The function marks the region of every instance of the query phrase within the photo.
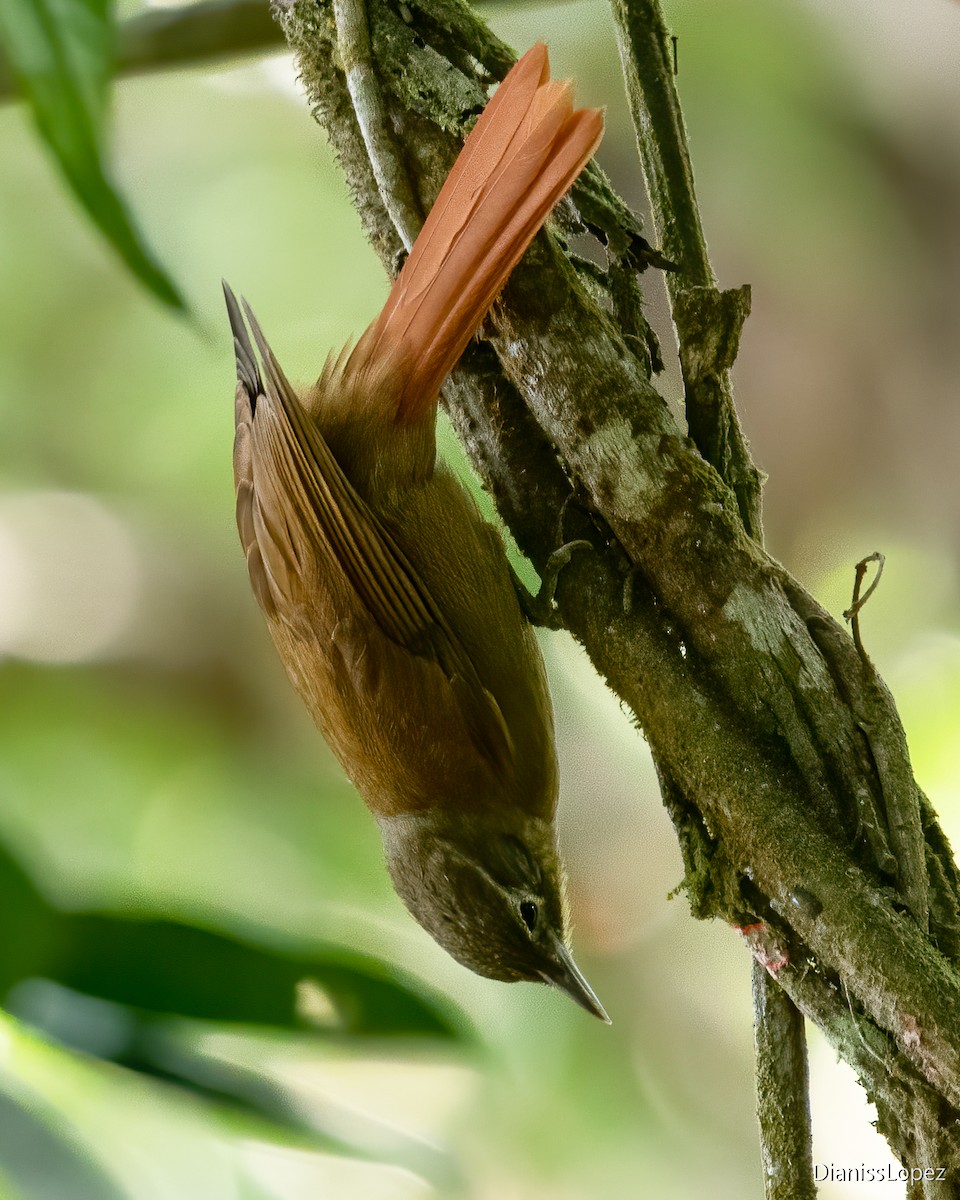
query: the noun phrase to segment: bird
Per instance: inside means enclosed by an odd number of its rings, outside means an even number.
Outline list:
[[[559,784],[552,706],[541,651],[520,604],[501,536],[437,454],[435,430],[440,389],[542,224],[592,156],[603,134],[602,110],[573,108],[570,81],[551,81],[547,48],[537,43],[511,68],[472,128],[378,316],[354,344],[328,356],[316,384],[297,390],[286,378],[250,307],[223,282],[236,359],[234,464],[237,524],[253,591],[288,677],[379,825],[391,882],[411,914],[454,959],[480,975],[504,981],[531,980],[555,985],[602,1021],[610,1019],[572,957],[556,825]]]

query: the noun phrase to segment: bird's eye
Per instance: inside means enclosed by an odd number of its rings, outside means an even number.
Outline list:
[[[538,914],[537,906],[533,903],[528,901],[522,901],[519,907],[521,917],[529,931],[533,932],[536,925]]]

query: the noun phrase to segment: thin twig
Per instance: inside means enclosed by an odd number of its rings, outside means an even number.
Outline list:
[[[851,700],[859,711],[859,723],[869,745],[875,771],[881,788],[891,849],[895,859],[899,890],[921,928],[928,930],[930,925],[928,873],[918,790],[910,768],[905,736],[891,699],[866,650],[861,637],[859,614],[878,587],[885,564],[884,554],[875,552],[856,563],[851,606],[842,614],[850,624],[855,648],[864,669],[859,691]],[[876,574],[866,591],[860,594],[870,563],[877,563]]]
[[[675,41],[668,33],[658,0],[611,0],[633,121],[661,250],[680,270],[665,277],[679,341],[689,433],[703,457],[711,463],[734,491],[745,529],[759,541],[762,536],[760,498],[763,475],[754,465],[735,410],[729,370],[736,356],[741,327],[749,309],[749,291],[719,292],[709,258],[698,207],[684,121],[676,89]]]
[[[201,64],[210,64],[247,55],[275,53],[286,49],[283,32],[272,16],[269,0],[202,0],[175,7],[148,8],[119,24],[114,74],[119,78],[164,70],[174,70]],[[15,100],[19,93],[12,73],[0,54],[0,103]],[[501,5],[505,0],[477,0],[484,7]],[[519,0],[528,5],[549,2],[545,0]],[[515,7],[518,0],[508,0]]]
[[[371,55],[369,30],[364,0],[333,0],[340,56],[345,72],[347,85],[381,198],[406,249],[410,251],[423,222],[423,215],[413,191],[404,161],[393,139]]]
[[[881,579],[885,562],[884,554],[875,552],[856,563],[855,576],[851,606],[842,615],[850,623],[853,638],[858,652],[865,665],[872,666],[861,639],[859,623],[859,613],[875,591]],[[869,566],[873,562],[877,563],[876,575],[865,593],[861,597],[860,590]]]
[[[691,286],[714,287],[716,280],[710,264],[696,196],[684,122],[675,85],[671,40],[657,0],[613,0],[613,11],[634,125],[662,252],[679,265],[681,274],[668,282],[674,300],[677,292]]]
[[[273,18],[267,0],[202,0],[182,7],[148,9],[121,23],[118,30],[115,69],[116,76],[131,76],[160,70],[179,69],[203,63],[209,64],[250,54],[265,54],[285,49],[282,31]],[[17,99],[18,94],[16,82],[4,59],[0,55],[0,103]]]
[[[765,1200],[814,1200],[816,1193],[813,1171],[808,1091],[809,1079],[803,1017],[786,994],[761,963],[753,960],[753,997],[755,1020],[757,1110],[760,1126]]]

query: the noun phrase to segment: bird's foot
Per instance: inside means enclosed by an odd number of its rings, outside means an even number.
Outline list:
[[[577,550],[594,548],[588,540],[578,539],[566,543],[551,553],[541,574],[541,585],[536,595],[531,593],[511,568],[515,587],[521,607],[530,622],[536,626],[553,629],[565,628],[565,624],[555,601],[556,588],[560,573]]]

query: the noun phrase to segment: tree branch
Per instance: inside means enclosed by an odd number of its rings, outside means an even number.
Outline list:
[[[559,612],[609,684],[634,712],[651,745],[681,837],[693,911],[763,928],[783,951],[777,977],[804,1013],[820,1023],[839,1051],[859,1063],[849,1026],[854,1018],[858,1046],[878,1044],[894,1087],[884,1093],[883,1129],[905,1163],[948,1166],[954,1188],[960,1180],[960,981],[956,969],[957,874],[942,834],[912,779],[895,708],[843,629],[745,532],[741,505],[719,474],[691,444],[648,379],[652,355],[632,333],[625,338],[611,319],[614,272],[584,272],[547,233],[539,237],[505,290],[486,341],[471,348],[445,390],[451,417],[520,547],[541,571],[555,545],[556,516],[569,498],[567,537],[586,537],[595,551],[574,556],[556,587]],[[511,55],[458,0],[408,0],[406,21],[383,0],[367,3],[373,60],[387,113],[419,201],[426,209],[454,160],[464,128],[485,102],[488,79],[503,76]],[[377,190],[338,56],[336,26],[329,3],[299,0],[280,14],[312,106],[336,149],[372,241],[389,269],[401,245]],[[890,813],[914,813],[932,890],[930,937],[921,911],[906,911],[899,858],[891,850]],[[628,245],[636,235],[613,198],[601,201],[610,245]],[[573,200],[589,204],[598,176],[593,172]],[[629,576],[633,603],[624,611],[624,583]]]
[[[681,266],[677,274],[668,277],[667,284],[679,345],[688,432],[701,453],[735,493],[745,530],[762,544],[761,505],[762,476],[753,463],[736,414],[730,370],[738,352],[741,328],[750,308],[750,288],[722,292],[717,289],[701,223],[683,118],[675,87],[676,43],[668,54],[667,32],[657,0],[613,0],[613,9],[631,114],[655,222],[662,241]],[[807,1056],[803,1017],[758,960],[752,966],[758,1118],[765,1194],[769,1200],[809,1200],[817,1194],[813,1173]]]
[[[216,62],[253,54],[263,54],[282,50],[285,46],[284,35],[270,12],[270,0],[201,0],[176,7],[149,8],[121,23],[118,32],[115,74],[122,77]],[[15,99],[18,95],[15,81],[5,61],[0,55],[0,103]],[[504,0],[479,0],[483,7],[494,6]],[[548,0],[521,0],[526,3],[544,3]]]
[[[735,410],[729,371],[736,357],[742,325],[750,309],[750,288],[719,292],[709,259],[698,207],[683,118],[675,85],[673,52],[658,0],[611,0],[632,118],[660,243],[666,256],[679,265],[679,272],[666,278],[679,341],[688,431],[703,456],[712,463],[735,492],[745,528],[753,537],[762,538],[760,500],[763,477],[754,465]]]
[[[181,7],[149,9],[123,22],[119,27],[114,72],[120,77],[159,70],[172,69],[237,57],[246,54],[281,50],[284,46],[283,34],[271,16],[268,0],[204,0]],[[4,60],[0,56],[0,102],[15,99],[17,95],[16,83]]]
[[[378,82],[371,58],[370,37],[364,0],[333,0],[339,50],[352,103],[381,199],[406,251],[410,251],[423,222],[422,211],[414,196],[404,162],[391,137]]]
[[[812,1146],[808,1097],[809,1080],[803,1017],[784,991],[771,977],[766,966],[755,960],[752,968],[757,1070],[757,1103],[765,1195],[768,1200],[815,1200],[816,1190],[813,1171]]]

